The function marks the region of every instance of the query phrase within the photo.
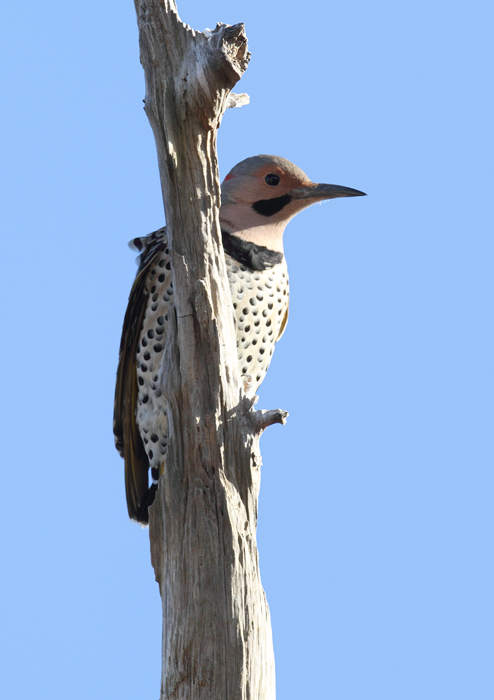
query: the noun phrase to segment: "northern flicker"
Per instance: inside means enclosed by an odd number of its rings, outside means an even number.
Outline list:
[[[289,288],[287,267],[283,251],[283,235],[286,225],[296,214],[316,202],[327,199],[365,195],[358,190],[334,185],[313,183],[302,170],[286,159],[276,156],[260,155],[243,160],[231,170],[222,183],[220,218],[227,270],[235,313],[239,369],[249,392],[253,394],[265,377],[276,344],[284,332],[288,317]],[[168,319],[173,301],[172,271],[165,229],[163,228],[146,237],[134,239],[130,245],[140,251],[139,266],[124,321],[116,383],[114,426],[116,448],[124,459],[127,502],[130,517],[145,525],[148,520],[148,508],[153,499],[166,454],[168,438],[166,406],[158,380]]]

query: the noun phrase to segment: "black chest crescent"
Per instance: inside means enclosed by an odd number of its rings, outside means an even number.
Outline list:
[[[223,246],[226,253],[240,264],[254,271],[261,271],[269,269],[281,263],[283,259],[283,254],[244,240],[232,234],[222,231]]]

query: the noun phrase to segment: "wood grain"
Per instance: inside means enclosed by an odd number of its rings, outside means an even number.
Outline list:
[[[269,610],[260,579],[256,534],[261,458],[258,441],[262,431],[273,422],[285,422],[286,411],[256,411],[243,392],[238,367],[232,303],[228,285],[219,224],[220,187],[216,149],[216,133],[226,108],[248,103],[248,96],[230,93],[247,67],[250,56],[243,25],[218,25],[213,31],[197,32],[181,22],[174,1],[136,0],[141,57],[146,83],[145,109],[155,136],[172,263],[175,312],[170,319],[160,383],[168,404],[169,447],[155,502],[150,511],[151,556],[163,603],[163,662],[161,699],[172,700],[275,700],[274,660]]]

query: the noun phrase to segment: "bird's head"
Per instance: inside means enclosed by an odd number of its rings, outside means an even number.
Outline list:
[[[288,160],[277,156],[260,155],[245,159],[235,166],[225,178],[222,184],[222,200],[220,212],[220,220],[222,229],[241,238],[278,252],[283,252],[283,233],[287,224],[295,215],[315,202],[334,198],[365,195],[360,191],[342,186],[313,183],[303,171]]]

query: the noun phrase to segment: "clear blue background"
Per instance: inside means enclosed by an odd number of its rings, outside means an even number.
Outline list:
[[[291,223],[285,236],[292,297],[290,321],[260,394],[260,407],[288,409],[289,424],[271,428],[264,437],[259,539],[262,578],[271,607],[280,700],[454,700],[494,698],[493,377],[493,7],[490,2],[293,2],[181,1],[180,16],[196,29],[244,20],[253,59],[236,92],[249,92],[251,105],[227,112],[218,137],[222,177],[239,159],[269,152],[293,160],[314,179],[364,189],[369,197],[315,205]],[[133,3],[107,0],[18,2],[1,9],[2,121],[2,267],[1,417],[2,446],[0,694],[7,699],[143,700],[159,697],[161,606],[149,559],[148,533],[126,519],[122,461],[112,446],[112,403],[120,330],[136,265],[126,241],[160,227],[164,221],[153,136],[142,108],[144,89]]]

